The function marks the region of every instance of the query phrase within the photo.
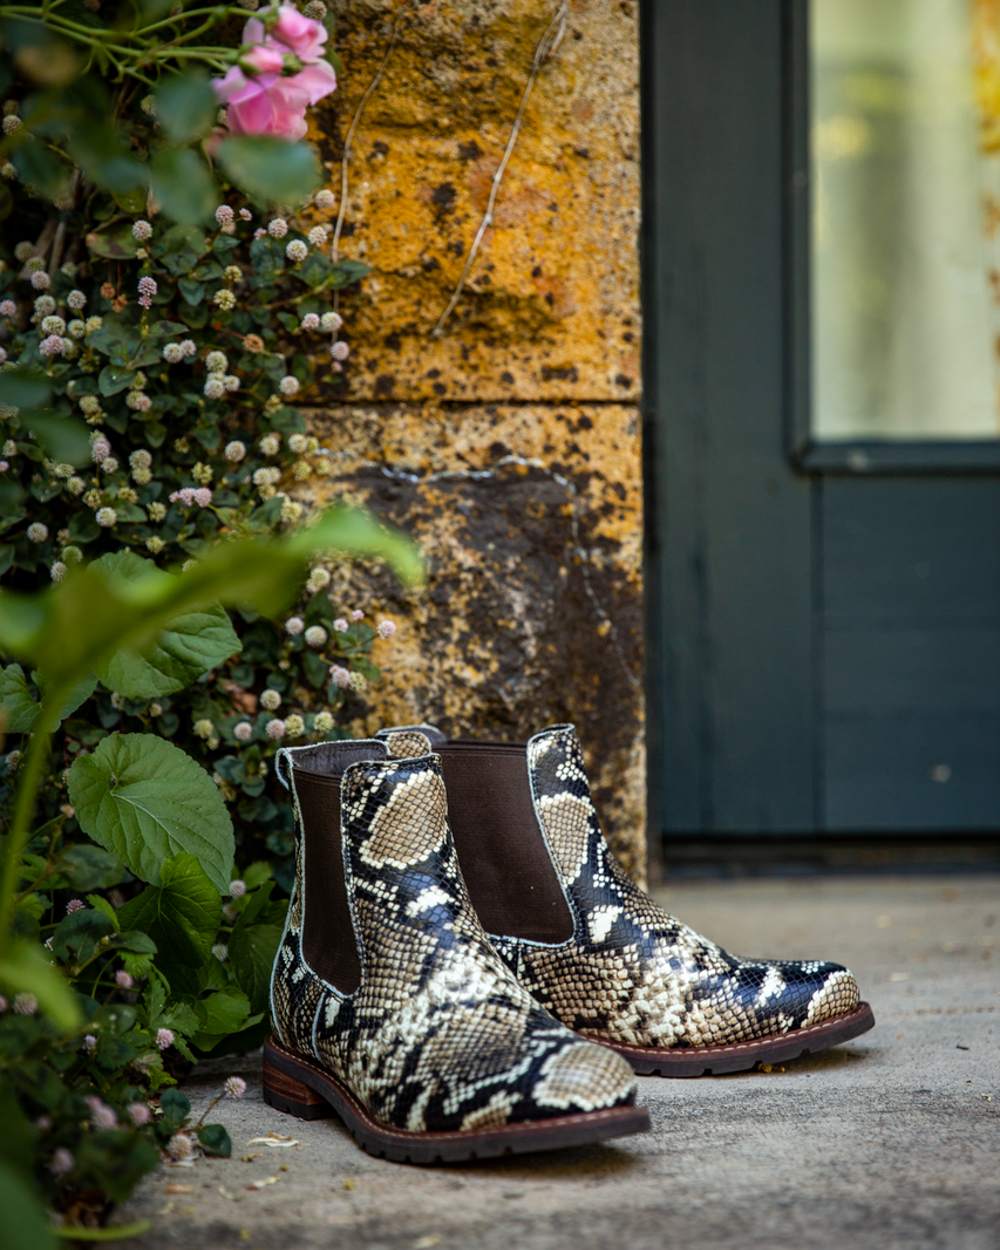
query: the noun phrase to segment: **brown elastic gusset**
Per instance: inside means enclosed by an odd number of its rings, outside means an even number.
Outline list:
[[[474,907],[488,933],[554,944],[567,941],[573,934],[573,919],[540,830],[532,801],[525,746],[454,740],[436,747],[442,761],[447,793],[449,819],[461,867]]]
[[[295,789],[301,814],[305,866],[303,948],[304,959],[318,975],[342,993],[351,994],[360,984],[361,969],[356,938],[348,904],[342,846],[340,815],[340,778],[297,767],[293,771]]]

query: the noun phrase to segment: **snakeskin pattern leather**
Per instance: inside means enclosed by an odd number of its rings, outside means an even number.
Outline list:
[[[472,1130],[630,1104],[637,1088],[629,1065],[614,1053],[577,1037],[532,999],[491,947],[469,900],[447,821],[445,789],[437,756],[349,764],[340,783],[341,825],[348,897],[362,968],[360,986],[348,995],[317,977],[303,957],[303,874],[308,871],[309,832],[300,829],[296,887],[272,976],[272,1011],[275,1033],[285,1046],[318,1062],[355,1096],[371,1117],[384,1126],[415,1132]],[[308,767],[310,747],[296,750],[290,779],[293,794],[299,765]],[[383,745],[372,743],[372,755],[384,752]]]
[[[536,734],[527,745],[527,771],[535,812],[573,916],[574,936],[556,946],[491,933],[494,947],[534,997],[579,1034],[628,1047],[662,1049],[727,1045],[780,1035],[850,1012],[859,1004],[858,985],[849,970],[831,962],[747,959],[733,956],[661,909],[623,873],[606,843],[591,796],[580,745],[572,725],[558,725]],[[394,750],[404,744],[392,731],[383,731]]]

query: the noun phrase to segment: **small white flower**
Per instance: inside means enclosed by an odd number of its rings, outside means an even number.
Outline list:
[[[324,225],[318,225],[309,230],[307,237],[309,244],[314,247],[321,247],[326,243],[328,235],[328,227]]]
[[[53,582],[58,582],[62,581],[66,574],[67,570],[66,564],[60,561],[55,561],[50,569],[50,577]]]
[[[238,463],[245,458],[247,449],[244,443],[239,440],[233,440],[226,445],[224,451],[224,456],[226,460],[232,463]]]
[[[253,725],[248,721],[241,721],[234,726],[233,733],[237,741],[244,742],[251,740],[253,732]]]
[[[34,522],[28,526],[26,533],[29,541],[36,544],[44,542],[48,537],[49,532],[47,526],[40,522]]]
[[[59,1147],[54,1151],[48,1166],[50,1173],[54,1176],[64,1176],[73,1170],[75,1163],[72,1153],[66,1147]]]
[[[309,647],[315,649],[321,649],[327,641],[328,637],[327,630],[322,626],[316,624],[305,629],[304,640]]]
[[[268,721],[265,726],[265,731],[268,737],[273,740],[279,740],[285,736],[285,722],[280,719],[276,718]]]
[[[327,188],[323,188],[316,193],[314,197],[314,202],[317,207],[323,210],[331,209],[335,203],[335,197],[333,192]]]
[[[324,333],[335,333],[343,326],[343,320],[337,312],[333,311],[328,311],[321,316],[321,328]]]
[[[170,1138],[166,1148],[168,1155],[173,1159],[178,1161],[188,1158],[192,1155],[194,1147],[190,1136],[184,1133],[177,1133]]]
[[[72,289],[66,297],[66,303],[68,308],[75,312],[81,312],[85,306],[87,301],[87,297],[85,293],[77,289]]]
[[[113,508],[105,506],[98,509],[95,515],[95,519],[98,525],[104,528],[108,528],[112,527],[116,524],[118,519],[116,511]]]
[[[133,223],[131,230],[132,235],[135,240],[139,242],[145,242],[151,238],[153,231],[152,225],[147,221],[143,219],[139,219]]]
[[[308,252],[308,246],[303,240],[291,240],[286,246],[285,252],[288,259],[295,263],[299,263],[306,259]]]
[[[322,733],[328,733],[333,729],[334,723],[334,718],[329,712],[325,711],[318,712],[314,719],[314,727],[317,732]]]
[[[213,734],[214,730],[213,722],[209,719],[203,718],[194,722],[193,730],[194,734],[200,738],[208,740]]]
[[[293,396],[297,394],[300,388],[300,383],[293,375],[286,375],[279,380],[278,388],[281,394],[287,397]]]
[[[330,350],[330,355],[336,361],[341,362],[345,361],[349,357],[350,351],[348,344],[343,340],[339,340],[332,344]]]
[[[303,717],[296,712],[286,717],[285,722],[285,731],[287,736],[294,739],[300,737],[305,731],[305,722]]]
[[[332,665],[329,674],[332,683],[339,688],[347,688],[351,686],[351,674],[348,669],[340,665]]]
[[[243,1097],[247,1088],[245,1080],[238,1076],[229,1076],[224,1083],[224,1091],[227,1096],[234,1099],[239,1099]]]
[[[377,634],[384,639],[388,639],[394,636],[397,631],[397,626],[391,619],[384,619],[378,623],[376,630]]]
[[[307,588],[311,593],[315,593],[326,588],[331,583],[331,575],[329,571],[322,567],[316,567],[311,570],[307,583]]]
[[[231,897],[236,898],[242,897],[246,892],[246,883],[241,879],[235,879],[230,882],[229,889],[229,893]]]
[[[279,692],[272,688],[267,688],[262,693],[260,697],[260,704],[265,710],[272,711],[277,710],[281,703],[281,696]]]
[[[294,637],[302,634],[304,627],[304,623],[301,617],[296,616],[292,616],[285,621],[285,630],[289,635]]]
[[[308,444],[308,439],[304,434],[298,433],[294,433],[289,436],[288,443],[289,449],[296,454],[301,454],[307,450]]]
[[[278,239],[285,237],[288,231],[288,224],[286,220],[280,217],[276,217],[269,222],[267,226],[267,233],[272,237]]]
[[[210,399],[218,399],[223,397],[226,393],[223,375],[211,374],[207,379],[204,385],[203,390],[204,395]]]
[[[307,331],[314,331],[320,328],[320,317],[315,313],[307,313],[302,318],[300,324],[301,329]]]
[[[51,357],[65,354],[67,346],[70,341],[56,334],[52,334],[43,339],[38,346],[38,353],[44,357]]]
[[[210,373],[226,372],[228,366],[228,359],[223,351],[213,350],[208,353],[205,359],[206,370]]]
[[[266,435],[261,438],[258,445],[261,453],[267,456],[271,456],[276,455],[280,448],[280,435],[273,432]]]

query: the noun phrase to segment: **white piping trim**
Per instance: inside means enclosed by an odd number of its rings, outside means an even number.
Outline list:
[[[556,862],[538,806],[538,801],[531,764],[531,746],[546,737],[569,731],[575,735],[576,731],[574,724],[566,723],[548,727],[531,736],[526,746],[526,766],[533,810],[539,833],[571,916],[573,931],[565,941],[558,943],[546,943],[531,939],[507,936],[507,938],[525,946],[550,950],[565,949],[576,943],[583,920],[575,900],[567,890],[563,880],[563,875]]]

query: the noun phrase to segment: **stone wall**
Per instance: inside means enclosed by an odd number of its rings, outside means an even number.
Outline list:
[[[415,536],[427,557],[428,584],[417,592],[400,592],[384,574],[375,574],[375,595],[401,628],[383,655],[387,677],[371,699],[371,728],[385,720],[431,719],[454,733],[522,738],[545,724],[572,719],[581,733],[614,842],[628,865],[640,871],[644,856],[645,777],[643,752],[640,381],[637,5],[629,0],[570,0],[562,40],[538,70],[489,228],[454,311],[437,335],[433,331],[459,280],[541,40],[559,6],[556,0],[351,0],[339,6],[337,42],[344,64],[340,90],[320,121],[320,144],[339,200],[345,137],[355,121],[340,253],[366,261],[373,273],[339,301],[353,355],[343,378],[332,375],[313,415],[313,428],[336,459],[333,485]],[[344,572],[365,585],[370,602],[372,572]]]

